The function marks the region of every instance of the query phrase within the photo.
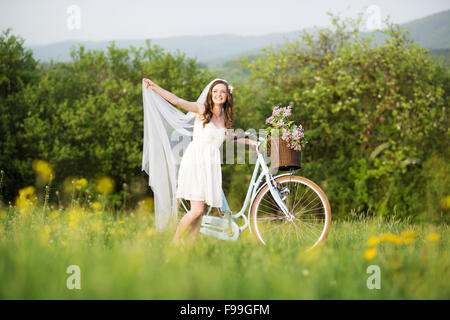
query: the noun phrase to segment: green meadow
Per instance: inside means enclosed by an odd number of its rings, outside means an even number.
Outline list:
[[[71,49],[71,62],[39,62],[24,45],[25,39],[8,29],[0,34],[0,257],[0,299],[450,299],[450,277],[448,224],[450,207],[449,118],[450,68],[440,60],[430,57],[429,50],[419,45],[400,26],[388,21],[385,29],[370,33],[365,32],[362,19],[343,19],[330,13],[330,27],[300,32],[297,40],[266,48],[258,55],[250,55],[230,61],[218,69],[209,68],[181,52],[172,53],[147,41],[144,47],[119,48],[113,41],[106,50],[89,50],[82,45]],[[142,172],[143,132],[142,78],[148,78],[183,99],[195,102],[205,85],[215,78],[225,78],[233,84],[233,129],[264,131],[275,106],[292,108],[292,122],[305,128],[301,175],[317,183],[327,196],[332,210],[332,223],[326,242],[310,251],[284,242],[282,237],[264,246],[246,229],[237,242],[228,242],[200,235],[193,246],[174,247],[171,242],[175,230],[155,231],[153,195],[147,175]],[[233,164],[223,164],[223,188],[232,209],[242,206],[254,166],[236,158]]]
[[[11,207],[0,210],[0,299],[450,299],[450,277],[448,225],[416,224],[406,220],[371,218],[359,218],[332,222],[329,235],[323,246],[307,251],[301,248],[273,243],[265,246],[257,242],[252,234],[245,230],[238,241],[224,241],[200,235],[193,246],[183,245],[176,247],[170,244],[174,231],[155,232],[153,215],[142,211],[128,212],[113,212],[74,206],[63,211],[40,208],[21,212]],[[379,288],[369,289],[373,273],[368,267],[373,265],[379,267]],[[73,271],[68,266],[79,266],[79,289],[71,287]]]

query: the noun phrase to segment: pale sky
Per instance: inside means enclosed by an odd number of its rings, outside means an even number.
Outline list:
[[[25,45],[40,45],[69,40],[79,40],[106,41],[124,39],[146,39],[190,35],[211,35],[216,34],[257,35],[293,31],[314,26],[326,27],[331,23],[326,13],[330,11],[345,17],[356,17],[357,13],[372,5],[378,6],[382,19],[389,15],[394,23],[403,23],[435,13],[450,9],[450,0],[295,0],[126,0],[0,0],[0,31],[11,26],[13,32],[26,40]],[[70,5],[74,5],[80,10],[78,15],[75,11],[68,12]]]

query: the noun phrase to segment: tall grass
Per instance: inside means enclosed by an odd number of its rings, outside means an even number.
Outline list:
[[[200,235],[193,246],[171,246],[173,231],[155,232],[153,214],[143,212],[127,213],[83,209],[77,206],[61,210],[37,208],[30,212],[21,213],[12,207],[0,209],[0,299],[450,299],[450,279],[448,225],[416,224],[406,220],[366,218],[333,222],[325,245],[308,252],[294,246],[284,247],[276,244],[262,245],[256,242],[252,234],[245,230],[238,241],[228,242]],[[69,275],[66,271],[69,265],[79,265],[81,273],[81,289],[68,289],[66,283]],[[367,280],[370,275],[366,271],[369,265],[379,265],[381,273],[381,289],[368,289]]]

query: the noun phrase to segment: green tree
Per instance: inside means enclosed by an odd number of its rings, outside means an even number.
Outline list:
[[[26,102],[28,97],[26,96],[27,88],[36,83],[39,78],[39,74],[37,68],[37,63],[34,59],[30,50],[25,50],[23,44],[25,40],[12,34],[10,28],[0,34],[0,144],[0,169],[4,171],[5,175],[2,188],[0,190],[0,199],[3,193],[4,199],[11,199],[16,191],[10,186],[19,186],[24,179],[29,179],[31,175],[29,168],[20,161],[26,153],[19,137],[20,133],[24,132],[24,120],[27,116]]]
[[[304,168],[303,174],[318,182],[329,196],[335,213],[345,214],[356,207],[360,210],[385,214],[410,215],[428,210],[420,200],[428,190],[423,190],[423,185],[432,175],[421,166],[429,157],[448,158],[448,130],[449,74],[447,69],[437,64],[429,57],[427,50],[416,45],[399,26],[386,21],[387,28],[380,32],[385,34],[384,43],[373,42],[374,33],[366,34],[360,32],[362,18],[342,20],[331,14],[333,27],[320,30],[316,36],[305,32],[300,35],[302,41],[287,42],[282,48],[269,48],[265,50],[266,55],[247,65],[252,71],[251,83],[255,92],[264,92],[262,113],[269,117],[273,106],[279,104],[293,106],[295,120],[304,126],[309,145],[303,150]],[[450,193],[448,184],[443,192]]]
[[[52,165],[56,174],[55,182],[58,189],[66,177],[83,177],[89,180],[105,175],[113,177],[116,182],[116,191],[121,191],[122,184],[138,176],[148,179],[141,170],[143,133],[142,88],[142,78],[147,77],[183,98],[195,100],[211,76],[207,70],[201,69],[195,59],[187,58],[179,52],[175,54],[167,53],[162,49],[147,42],[145,48],[119,49],[113,41],[105,52],[97,50],[88,51],[82,46],[71,50],[72,63],[51,63],[41,70],[39,82],[29,86],[23,92],[24,97],[23,106],[26,111],[26,117],[19,122],[24,130],[15,136],[24,150],[23,156],[14,158],[30,171],[32,159],[44,159]],[[20,184],[34,184],[31,175]]]

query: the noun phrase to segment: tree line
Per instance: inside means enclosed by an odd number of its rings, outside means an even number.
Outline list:
[[[379,215],[438,219],[447,218],[450,191],[448,137],[449,68],[433,60],[425,49],[414,43],[398,25],[388,23],[382,44],[375,42],[372,34],[361,36],[361,19],[344,20],[332,15],[332,26],[319,30],[317,34],[299,33],[298,41],[287,41],[283,46],[266,48],[262,56],[239,60],[240,70],[236,73],[240,80],[235,85],[234,128],[263,128],[275,105],[293,106],[293,119],[303,126],[308,143],[302,152],[303,167],[299,173],[319,184],[328,196],[335,216]],[[117,48],[113,41],[106,51],[86,50],[82,45],[71,50],[72,61],[68,63],[53,62],[39,63],[23,45],[24,40],[7,29],[0,37],[0,149],[0,167],[4,172],[0,193],[5,205],[15,197],[18,189],[34,183],[35,179],[31,166],[32,159],[44,159],[52,165],[56,174],[53,189],[57,190],[68,177],[85,177],[88,181],[102,175],[111,176],[116,182],[116,190],[109,200],[115,205],[120,205],[127,186],[138,180],[143,186],[135,198],[151,191],[145,182],[149,178],[141,170],[143,127],[141,79],[147,77],[184,99],[195,101],[205,85],[215,77],[223,78],[223,70],[208,70],[196,60],[179,52],[169,53],[147,41],[144,48]],[[240,209],[252,172],[250,164],[223,165],[223,187],[233,210]]]

